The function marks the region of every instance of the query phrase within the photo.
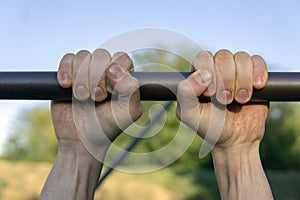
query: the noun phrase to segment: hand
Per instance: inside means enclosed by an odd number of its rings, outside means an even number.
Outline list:
[[[204,138],[211,122],[217,119],[212,119],[212,112],[223,112],[218,103],[199,103],[198,98],[200,95],[211,96],[215,95],[218,102],[223,105],[227,105],[224,115],[225,119],[222,131],[220,134],[215,134],[206,138],[211,142],[218,140],[214,148],[222,148],[222,149],[262,140],[264,132],[265,122],[268,110],[268,103],[248,103],[252,95],[253,89],[261,89],[266,85],[268,78],[266,64],[262,57],[256,55],[251,57],[246,52],[238,52],[233,56],[231,52],[227,50],[219,50],[214,57],[210,52],[204,51],[198,54],[193,63],[195,71],[190,77],[180,83],[178,87],[178,98],[177,117],[198,132],[199,135]]]
[[[82,144],[78,135],[78,131],[85,134],[94,134],[91,132],[101,130],[93,130],[94,125],[89,120],[91,113],[87,112],[84,108],[86,102],[96,101],[96,105],[92,103],[95,108],[96,115],[100,126],[106,136],[112,141],[121,133],[123,129],[130,125],[131,122],[138,119],[142,112],[138,87],[139,87],[138,81],[127,72],[133,68],[132,62],[127,54],[121,52],[114,54],[112,58],[106,50],[102,49],[97,49],[92,54],[87,51],[79,51],[76,55],[72,54],[66,54],[61,60],[57,76],[60,86],[64,88],[68,88],[72,87],[73,91],[73,96],[80,102],[73,102],[74,106],[79,106],[83,105],[83,109],[78,113],[74,113],[74,109],[71,102],[66,102],[56,101],[52,102],[52,116],[57,137],[59,141],[69,141]],[[118,96],[118,100],[110,101],[106,101],[107,95],[113,93]],[[74,114],[84,123],[78,123],[74,118]],[[114,119],[113,111],[118,114],[119,118]],[[126,114],[129,109],[130,116]],[[112,103],[114,107],[112,110]]]
[[[44,186],[39,199],[93,199],[94,194],[97,183],[102,167],[102,163],[98,161],[103,161],[109,145],[122,131],[134,121],[138,119],[142,112],[139,95],[139,85],[137,80],[131,76],[128,72],[133,67],[132,62],[126,53],[117,53],[111,58],[110,54],[105,50],[101,49],[97,49],[92,54],[87,51],[79,51],[76,55],[72,54],[67,54],[62,58],[57,75],[58,81],[61,87],[66,88],[72,87],[73,95],[77,100],[67,102],[65,101],[53,101],[51,106],[52,118],[56,135],[58,140],[58,151],[56,160]],[[95,141],[87,140],[88,144],[83,142],[79,136],[79,133],[95,139]],[[86,145],[92,145],[97,155],[92,155]],[[107,142],[103,142],[99,137],[95,137],[95,133],[100,133],[104,136]],[[108,94],[112,94],[116,99],[109,101],[106,100]],[[118,115],[114,116],[113,112]],[[99,124],[98,128],[95,124]]]
[[[268,103],[249,103],[254,88],[261,89],[266,85],[268,77],[265,61],[259,56],[250,56],[244,52],[238,52],[233,56],[229,50],[219,50],[214,57],[210,52],[201,52],[196,58],[193,64],[196,71],[190,76],[179,84],[177,97],[178,97],[177,117],[196,131],[213,146],[215,144],[212,152],[216,177],[220,191],[221,199],[273,199],[271,190],[262,166],[259,154],[259,144],[263,136],[265,128],[265,124],[268,108]],[[201,95],[209,96],[216,95],[217,102],[203,103],[198,103],[198,97]],[[206,134],[211,126],[213,131]],[[221,124],[221,128],[213,130]]]

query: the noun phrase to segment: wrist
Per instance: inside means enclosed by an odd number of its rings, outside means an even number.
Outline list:
[[[102,164],[92,156],[88,153],[84,146],[80,142],[65,140],[59,140],[57,157],[51,171],[49,175],[42,191],[40,199],[71,199],[75,200],[84,199],[93,199],[94,193],[100,174],[102,168]]]
[[[78,141],[68,140],[59,140],[58,143],[58,156],[63,155],[76,158],[85,163],[90,163],[90,164],[94,163],[101,164],[100,161],[96,159],[86,148],[82,143]],[[100,149],[99,150],[99,154],[100,154],[98,158],[102,158],[101,162],[103,160],[104,160],[106,152],[108,148],[104,147]]]
[[[266,177],[261,163],[259,151],[259,145],[260,141],[258,139],[257,141],[236,145],[231,147],[223,148],[217,146],[214,148],[212,153],[215,171],[216,176],[222,199],[272,199],[272,194]]]
[[[253,142],[248,142],[241,144],[234,145],[226,147],[221,146],[217,145],[213,148],[212,153],[213,157],[217,159],[224,160],[225,158],[228,159],[233,160],[238,159],[245,156],[254,155],[258,155],[259,157],[259,148],[260,142],[261,141],[257,140]]]
[[[225,148],[221,148],[217,146],[213,149],[212,153],[215,170],[217,175],[226,176],[226,179],[236,181],[236,178],[245,173],[248,173],[248,171],[253,169],[253,167],[260,167],[261,165],[260,157],[259,152],[259,141],[254,143],[246,143]]]
[[[215,170],[217,175],[225,176],[226,180],[236,182],[240,175],[247,174],[249,170],[253,170],[253,169],[261,166],[259,151],[259,142],[255,143],[247,143],[230,147],[224,148],[215,147],[212,152],[213,159]]]

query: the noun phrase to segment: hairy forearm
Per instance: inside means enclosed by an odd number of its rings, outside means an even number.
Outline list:
[[[254,199],[259,200],[264,200],[273,199],[272,193],[267,179],[262,166],[259,154],[259,143],[258,141],[255,143],[251,143],[225,149],[215,148],[213,151],[213,157],[215,169],[215,172],[221,196],[222,199],[228,199],[233,200],[237,199],[250,200]]]
[[[87,152],[83,146],[80,145],[64,144],[59,146],[59,148],[56,160],[48,177],[40,196],[40,199],[45,200],[51,199],[74,200],[78,199],[79,200],[85,199],[89,200],[93,199],[95,189],[102,167],[101,163],[96,160]]]

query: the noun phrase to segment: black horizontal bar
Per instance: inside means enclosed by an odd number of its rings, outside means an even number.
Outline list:
[[[0,72],[0,99],[13,99],[36,100],[72,100],[72,90],[62,88],[58,85],[56,72]],[[132,72],[132,75],[138,79],[140,83],[141,100],[170,101],[176,100],[176,89],[179,82],[189,76],[191,72]],[[251,101],[300,101],[300,73],[288,72],[269,72],[269,79],[267,85],[264,89],[254,91]]]

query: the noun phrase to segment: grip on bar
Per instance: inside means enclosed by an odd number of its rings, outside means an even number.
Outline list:
[[[0,99],[13,99],[36,100],[72,100],[72,90],[61,88],[58,84],[56,76],[57,76],[57,72],[0,72]],[[170,101],[176,100],[176,90],[179,82],[189,76],[191,72],[132,72],[132,75],[138,79],[140,86],[141,100]],[[260,90],[255,90],[250,101],[300,101],[300,73],[270,72],[269,75],[269,79],[266,87]]]

